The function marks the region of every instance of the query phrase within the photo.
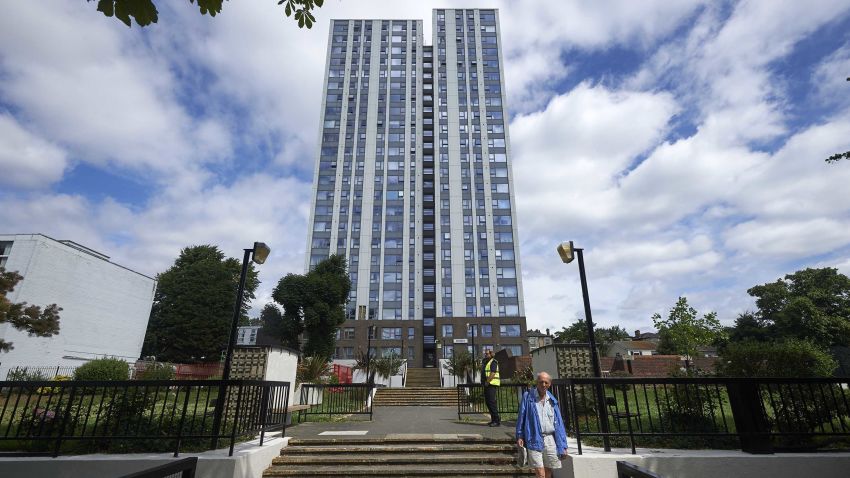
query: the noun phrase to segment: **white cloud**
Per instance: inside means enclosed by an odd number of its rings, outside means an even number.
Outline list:
[[[512,146],[526,309],[529,327],[558,329],[583,315],[577,267],[558,262],[554,249],[559,240],[571,239],[584,248],[594,317],[598,323],[645,329],[653,312],[665,313],[682,294],[701,311],[717,310],[726,323],[753,304],[745,289],[809,265],[813,258],[849,271],[850,175],[849,163],[824,164],[827,155],[850,148],[850,101],[846,100],[847,45],[826,55],[809,74],[818,117],[793,118],[789,112],[799,99],[788,95],[788,80],[774,68],[806,38],[848,14],[841,2],[607,2],[471,3],[469,7],[500,7]],[[4,228],[16,232],[40,232],[77,241],[112,256],[115,261],[151,275],[166,269],[186,245],[213,243],[235,258],[256,239],[270,243],[274,255],[259,269],[264,282],[255,305],[262,306],[278,278],[289,272],[302,272],[328,28],[331,18],[422,18],[427,45],[431,43],[431,8],[454,2],[326,2],[312,31],[299,29],[274,2],[228,2],[216,18],[198,16],[196,6],[161,3],[160,23],[142,30],[103,16],[92,5],[57,2],[18,2],[0,21],[0,158]],[[135,204],[85,197],[86,189],[63,195],[49,190],[75,162],[86,162],[108,173],[140,175],[151,196]],[[633,78],[572,79],[585,70],[574,59],[591,63],[618,49],[643,58]]]
[[[0,113],[0,172],[0,183],[12,188],[36,188],[45,186],[60,180],[68,164],[67,155],[65,151],[48,141],[35,135],[28,131],[17,122],[14,117]]]

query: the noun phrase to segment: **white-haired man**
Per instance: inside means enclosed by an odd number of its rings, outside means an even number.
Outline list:
[[[552,469],[561,468],[561,461],[567,454],[568,447],[565,427],[557,400],[549,391],[551,384],[551,376],[545,372],[540,372],[537,376],[536,389],[525,392],[519,406],[517,417],[516,431],[517,445],[526,448],[530,466],[534,468],[537,478],[552,478]]]

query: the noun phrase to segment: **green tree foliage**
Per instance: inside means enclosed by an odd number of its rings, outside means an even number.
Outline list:
[[[261,331],[264,336],[271,337],[283,344],[284,344],[283,336],[283,316],[278,306],[273,303],[267,303],[260,313],[259,322],[257,325],[261,325]],[[297,341],[294,347],[290,344],[285,344],[285,345],[298,350]]]
[[[326,356],[309,356],[303,358],[298,365],[296,372],[296,383],[322,383],[326,381],[326,377],[332,373],[332,368]]]
[[[372,366],[374,369],[377,376],[386,379],[399,374],[401,368],[405,361],[395,354],[387,356],[372,359]]]
[[[455,377],[465,377],[468,383],[473,383],[473,373],[477,372],[478,365],[470,353],[466,350],[461,349],[455,352],[451,358],[449,358],[443,366],[449,374]]]
[[[720,376],[744,377],[830,377],[838,365],[830,354],[808,341],[795,339],[787,339],[782,341],[766,342],[749,341],[741,342],[731,342],[722,352],[717,371]]]
[[[241,261],[233,258],[226,258],[216,245],[203,245],[184,248],[172,267],[157,276],[158,284],[143,348],[142,356],[155,356],[158,361],[182,362],[217,361],[222,351],[227,347],[241,268]],[[240,320],[247,320],[247,313],[259,282],[253,263],[249,265]]]
[[[97,0],[97,11],[101,12],[108,17],[114,17],[129,27],[134,19],[139,27],[143,27],[158,22],[158,11],[153,0]],[[311,28],[315,21],[312,10],[322,7],[324,0],[279,0],[277,5],[284,5],[284,12],[287,17],[292,17],[298,24],[299,28]],[[197,5],[202,16],[208,14],[213,17],[222,11],[224,0],[189,0],[190,3]],[[90,3],[94,0],[86,0]]]
[[[304,275],[289,274],[280,280],[272,295],[275,301],[283,306],[282,335],[284,344],[294,348],[298,348],[298,336],[303,333],[307,336],[304,346],[304,354],[329,357],[333,354],[336,332],[345,319],[344,305],[348,299],[351,284],[346,268],[345,257],[338,255],[332,255]]]
[[[619,326],[603,327],[597,327],[594,323],[594,337],[601,354],[606,354],[608,349],[615,341],[624,340],[630,337],[629,333],[623,328]],[[579,319],[568,327],[563,327],[561,331],[555,332],[555,341],[559,343],[588,343],[588,338],[586,321]]]
[[[60,319],[59,312],[63,309],[54,303],[42,309],[34,305],[28,305],[24,302],[13,303],[5,297],[12,292],[16,286],[23,278],[18,272],[8,272],[0,266],[0,324],[8,323],[17,330],[28,333],[29,336],[50,337],[58,334],[60,329]],[[7,352],[13,349],[13,343],[0,339],[0,352]]]
[[[774,282],[756,286],[748,290],[749,295],[755,297],[758,311],[740,316],[732,335],[736,341],[794,338],[810,341],[820,347],[826,347],[840,345],[850,345],[850,279],[833,268],[824,268],[818,269],[808,268],[788,275]]]
[[[697,310],[689,305],[686,297],[679,297],[676,304],[670,311],[666,319],[657,313],[652,316],[654,326],[659,330],[660,340],[658,349],[659,353],[691,356],[695,355],[699,346],[711,345],[723,339],[724,335],[724,330],[716,316],[714,311],[699,317]]]

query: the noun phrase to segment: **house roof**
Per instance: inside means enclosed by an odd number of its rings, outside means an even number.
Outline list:
[[[617,341],[615,343],[627,349],[638,350],[657,350],[657,344],[647,341]]]

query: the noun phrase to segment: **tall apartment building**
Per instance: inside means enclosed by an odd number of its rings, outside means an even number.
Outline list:
[[[458,347],[471,347],[474,340],[478,358],[482,348],[509,349],[514,356],[528,353],[525,322],[505,98],[503,65],[497,10],[434,9],[432,47],[424,44],[421,20],[332,20],[329,36],[320,135],[321,145],[315,175],[306,267],[310,268],[333,253],[347,257],[352,285],[346,320],[338,336],[336,358],[347,359],[365,351],[372,330],[371,345],[377,354],[397,353],[411,359],[411,366],[436,366],[437,359],[450,357]]]

